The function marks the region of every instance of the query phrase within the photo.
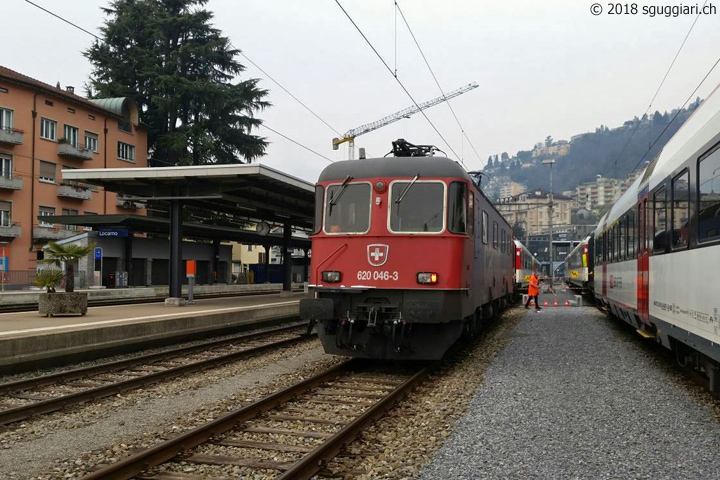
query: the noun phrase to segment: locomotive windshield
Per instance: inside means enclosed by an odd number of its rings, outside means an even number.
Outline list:
[[[389,203],[390,213],[390,230],[397,233],[438,233],[442,231],[444,226],[445,196],[445,185],[441,182],[416,181],[411,188],[407,188],[411,182],[394,182],[391,187],[391,199]],[[404,192],[403,202],[396,202]]]
[[[342,185],[332,185],[327,188],[325,214],[325,233],[364,233],[369,230],[370,218],[370,208],[371,186],[366,183],[346,183]]]

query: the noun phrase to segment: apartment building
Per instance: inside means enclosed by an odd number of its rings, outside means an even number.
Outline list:
[[[530,234],[547,232],[550,222],[549,193],[541,188],[530,192],[526,192],[510,197],[501,199],[495,206],[499,212],[503,215],[511,226],[517,223]],[[561,195],[553,194],[553,203],[552,222],[557,228],[570,226],[573,202],[571,198]]]
[[[139,122],[137,106],[131,98],[115,98],[90,100],[76,94],[73,87],[56,87],[0,66],[0,243],[8,260],[9,270],[33,270],[37,264],[37,253],[47,241],[63,239],[78,233],[74,226],[63,227],[42,220],[44,216],[85,214],[143,213],[140,205],[94,187],[62,180],[62,170],[86,168],[147,167],[147,131]]]
[[[603,177],[598,175],[595,182],[586,183],[579,185],[576,189],[577,194],[576,199],[576,207],[591,210],[599,208],[605,205],[613,203],[615,197],[619,187],[620,183],[617,179]]]
[[[527,190],[526,186],[522,184],[513,181],[509,181],[509,182],[502,184],[499,191],[500,195],[500,198],[506,198],[521,194]]]

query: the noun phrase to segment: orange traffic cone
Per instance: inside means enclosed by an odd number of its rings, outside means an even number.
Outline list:
[[[556,299],[553,304],[554,307],[557,307],[558,306],[558,302]]]
[[[569,301],[567,300],[566,299],[565,304],[566,307],[569,306]]]
[[[544,307],[548,307],[548,302],[549,301],[545,300],[544,305]]]

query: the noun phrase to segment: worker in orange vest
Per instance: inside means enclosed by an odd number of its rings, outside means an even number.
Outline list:
[[[538,298],[539,296],[538,279],[533,272],[529,280],[528,293],[528,299],[525,305],[525,309],[529,309],[530,302],[534,297],[536,311],[542,310],[541,309]]]

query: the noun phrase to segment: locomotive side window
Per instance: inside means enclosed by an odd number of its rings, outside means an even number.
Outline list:
[[[482,214],[482,242],[487,245],[489,241],[488,236],[488,216],[487,212],[483,211]]]
[[[654,210],[653,221],[654,229],[653,238],[654,236],[653,249],[654,252],[664,252],[666,243],[665,239],[666,235],[666,211],[667,207],[666,203],[667,199],[666,190],[664,186],[654,194]]]
[[[417,181],[413,182],[400,181],[391,183],[391,200],[389,206],[390,211],[389,222],[389,229],[394,233],[440,233],[444,230],[445,194],[445,184],[437,181]]]
[[[496,249],[498,248],[498,226],[497,222],[493,221],[493,248]]]
[[[452,182],[449,187],[448,198],[448,228],[452,233],[465,234],[467,231],[466,227],[467,223],[467,203],[466,192],[467,190],[465,182]]]
[[[698,239],[701,241],[720,238],[720,148],[709,156],[701,160],[699,165],[698,180],[699,215],[698,216]]]
[[[322,227],[323,208],[324,194],[324,187],[318,184],[315,188],[315,200],[314,223],[313,234],[319,233]]]
[[[324,226],[325,233],[365,233],[369,230],[370,222],[371,185],[366,183],[341,184],[327,186]]]
[[[689,190],[689,171],[685,170],[684,172],[674,178],[672,184],[672,202],[671,217],[672,233],[672,249],[686,248],[689,243],[689,223],[690,213]]]

